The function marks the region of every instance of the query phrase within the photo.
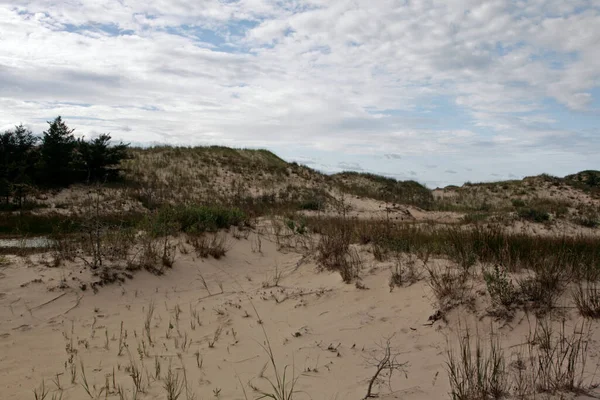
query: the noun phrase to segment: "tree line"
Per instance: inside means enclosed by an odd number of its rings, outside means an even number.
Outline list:
[[[22,208],[24,200],[29,192],[35,187],[47,189],[65,187],[74,183],[90,183],[116,180],[119,172],[118,166],[122,160],[128,157],[129,144],[120,143],[113,145],[109,134],[103,134],[91,140],[86,140],[82,137],[76,138],[72,129],[59,116],[49,123],[48,129],[39,137],[21,124],[0,134],[0,193],[2,208],[6,208],[11,204],[18,208]]]

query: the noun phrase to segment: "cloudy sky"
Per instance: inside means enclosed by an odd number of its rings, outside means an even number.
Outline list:
[[[600,169],[600,0],[237,0],[0,0],[0,131],[22,122],[41,134],[49,120],[60,114],[79,135],[93,136],[104,132],[133,143],[211,144],[269,148],[284,157],[330,172],[351,169],[387,174],[400,179],[416,179],[433,187],[472,181],[507,179],[546,172],[561,176],[584,169]]]

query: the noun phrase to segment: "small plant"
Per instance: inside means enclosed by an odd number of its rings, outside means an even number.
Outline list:
[[[372,243],[372,252],[375,259],[376,260],[381,262],[386,260],[388,250],[377,241],[376,241]]]
[[[595,318],[600,318],[600,289],[595,282],[591,282],[585,287],[580,282],[578,286],[572,293],[572,297],[579,312],[583,317],[597,319]]]
[[[402,363],[397,360],[400,353],[393,352],[391,345],[391,338],[388,338],[384,344],[380,345],[381,354],[376,355],[368,362],[375,367],[375,372],[369,381],[366,394],[364,398],[365,399],[376,397],[379,396],[373,392],[373,385],[378,382],[380,374],[387,370],[387,374],[386,378],[390,381],[393,374],[396,371],[404,373],[407,378],[405,368],[407,364],[406,362]]]
[[[123,321],[121,321],[120,328],[119,340],[118,349],[118,356],[121,356],[123,352],[127,345],[126,343],[127,335],[127,331],[123,329]]]
[[[222,331],[222,326],[219,326],[215,331],[212,339],[208,341],[208,344],[209,348],[214,348],[214,346],[219,339],[220,336]]]
[[[489,293],[493,304],[496,306],[501,306],[508,309],[517,299],[517,292],[513,284],[507,276],[506,270],[502,268],[497,264],[496,264],[491,271],[485,271],[483,275]]]
[[[133,382],[136,392],[144,393],[145,389],[143,385],[143,377],[141,369],[137,365],[130,353],[129,356],[129,365],[125,368],[131,378]]]
[[[528,349],[531,372],[535,378],[535,386],[538,391],[553,393],[557,391],[584,392],[589,388],[595,386],[594,377],[589,378],[585,372],[592,325],[583,322],[574,326],[572,334],[567,333],[564,320],[557,332],[552,328],[549,321],[541,319],[532,334],[530,331],[530,338],[528,342]]]
[[[194,354],[196,360],[197,366],[200,370],[202,368],[203,364],[203,359],[200,354],[199,350],[197,350]]]
[[[100,392],[96,394],[95,388],[95,384],[91,387],[90,387],[86,377],[85,368],[82,360],[80,360],[81,374],[81,385],[91,399],[96,399],[100,397],[102,393],[106,390],[106,387],[103,387],[100,391]]]
[[[438,301],[442,305],[448,301],[460,301],[465,293],[467,278],[466,272],[463,270],[458,270],[448,267],[427,266],[426,270],[429,276],[428,283]]]
[[[389,283],[390,291],[391,291],[395,288],[393,287],[398,287],[402,286],[403,282],[403,273],[402,269],[400,265],[396,264],[392,270],[391,273]]]
[[[169,363],[167,374],[163,381],[163,388],[165,389],[167,400],[177,400],[181,395],[184,388],[184,382],[182,378],[180,378],[179,373],[175,373],[173,372],[171,364]]]
[[[48,394],[48,390],[45,386],[45,382],[43,380],[39,388],[33,390],[35,400],[45,400]]]
[[[318,262],[324,269],[338,271],[342,277],[343,281],[350,284],[358,275],[361,263],[360,257],[355,249],[350,249],[350,236],[348,231],[343,226],[330,233],[322,235],[317,246],[318,254]]]
[[[283,271],[280,271],[277,264],[276,264],[272,275],[262,283],[262,287],[266,289],[274,287],[278,287],[281,280],[283,276]]]
[[[546,222],[550,220],[550,214],[545,209],[541,208],[527,207],[521,208],[517,211],[518,216],[522,219],[540,223],[542,222]]]
[[[507,395],[510,388],[508,381],[504,355],[497,339],[490,335],[490,344],[486,346],[481,343],[478,334],[473,341],[468,330],[459,340],[459,347],[458,352],[448,349],[446,365],[451,389],[450,395],[453,400],[499,399]]]
[[[291,219],[286,219],[285,223],[289,230],[294,234],[303,235],[307,233],[307,231],[306,224],[304,220],[300,220],[300,222],[296,223],[295,221]]]
[[[158,380],[160,379],[161,373],[161,364],[159,360],[158,356],[155,356],[155,379]]]
[[[542,266],[538,266],[534,276],[518,281],[521,298],[528,304],[542,313],[554,307],[555,302],[560,296],[564,289],[564,276],[565,272],[563,268],[559,263],[548,263]]]
[[[210,235],[204,234],[199,235],[192,235],[188,237],[188,241],[194,248],[198,256],[205,258],[211,256],[218,259],[226,255],[227,249],[226,236],[222,234],[214,234]]]
[[[526,204],[525,201],[519,198],[515,198],[517,199],[512,199],[511,202],[513,206],[514,207],[518,209],[519,208],[525,207]]]
[[[392,268],[389,282],[390,292],[393,291],[394,287],[399,287],[405,284],[413,284],[422,278],[422,271],[417,269],[416,261],[416,257],[410,253],[405,261],[401,254],[397,254],[395,264]],[[421,260],[426,270],[429,254],[418,255]]]
[[[154,302],[155,301],[151,300],[148,306],[144,322],[144,329],[150,345],[152,345],[151,325],[154,312],[155,308]]]

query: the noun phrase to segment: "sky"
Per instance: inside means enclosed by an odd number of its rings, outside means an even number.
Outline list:
[[[0,132],[22,122],[38,134],[47,128],[47,122],[60,114],[77,135],[90,138],[102,133],[133,144],[219,145],[270,149],[287,160],[300,162],[325,172],[354,170],[416,180],[430,187],[517,178],[544,173],[561,176],[587,169],[600,169],[600,0],[289,0],[0,0]]]

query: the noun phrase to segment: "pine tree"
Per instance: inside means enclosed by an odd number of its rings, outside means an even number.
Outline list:
[[[42,168],[41,172],[42,180],[42,184],[46,186],[60,186],[67,185],[73,182],[75,178],[75,167],[77,142],[73,134],[74,130],[69,128],[62,120],[59,115],[53,122],[48,122],[50,128],[43,133],[41,149],[41,162]]]
[[[35,165],[37,161],[38,155],[35,145],[38,139],[32,132],[21,124],[13,129],[0,134],[0,195],[8,205],[9,198],[15,194],[15,189],[20,188],[19,193],[23,193],[23,189],[29,186],[33,181],[35,173]]]
[[[127,158],[127,152],[128,144],[119,143],[118,145],[110,146],[111,136],[107,134],[102,134],[97,138],[86,142],[83,138],[78,140],[78,148],[82,164],[85,171],[85,179],[87,182],[104,181],[114,177],[118,170],[114,167],[119,164],[121,160]]]

